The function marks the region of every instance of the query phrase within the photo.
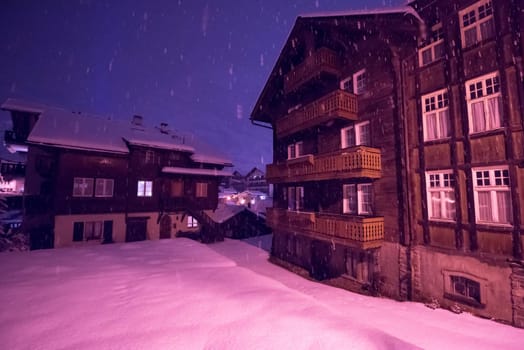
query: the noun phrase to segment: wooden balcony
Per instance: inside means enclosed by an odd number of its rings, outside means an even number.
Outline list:
[[[293,112],[277,120],[276,125],[277,138],[324,123],[337,118],[356,121],[358,114],[357,98],[354,94],[341,90],[336,90]]]
[[[284,76],[284,91],[286,94],[299,88],[313,79],[318,77],[323,74],[328,74],[339,78],[340,70],[340,59],[336,52],[330,49],[324,47],[317,50],[309,56],[305,58],[305,60],[294,68]]]
[[[288,160],[283,163],[271,164],[267,165],[267,170],[266,179],[271,183],[282,183],[339,179],[344,179],[362,177],[376,179],[381,177],[381,152],[379,149],[363,146],[357,146],[350,148],[341,150],[334,153],[325,154],[316,156],[308,155],[293,159]]]
[[[384,238],[384,219],[381,217],[364,217],[345,215],[328,214],[307,212],[296,212],[283,209],[273,208],[267,208],[267,223],[273,230],[277,229],[301,233],[318,238],[328,239],[353,246],[363,249],[379,248]]]

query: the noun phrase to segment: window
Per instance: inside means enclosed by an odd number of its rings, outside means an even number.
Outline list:
[[[450,137],[449,126],[449,106],[448,93],[444,90],[443,90],[422,96],[423,112],[424,140],[428,141]]]
[[[92,178],[85,178],[76,177],[74,178],[73,191],[73,196],[76,197],[89,197],[93,196],[94,184],[94,179]]]
[[[461,29],[462,47],[467,48],[483,40],[491,38],[495,36],[495,27],[492,2],[490,1],[481,1],[459,12],[459,14]]]
[[[187,227],[190,228],[194,228],[198,227],[198,221],[192,216],[188,215],[187,218]]]
[[[443,172],[428,172],[426,174],[428,209],[429,218],[432,219],[455,220],[456,207],[454,189],[455,180],[451,171],[445,171]]]
[[[87,221],[85,222],[75,222],[73,229],[73,241],[78,241],[101,240],[104,233],[104,226],[109,226],[104,224],[109,222],[112,228],[112,221]],[[107,233],[109,234],[109,228]]]
[[[145,153],[145,163],[148,164],[154,164],[155,162],[155,152],[151,150],[146,150]]]
[[[354,251],[348,249],[346,253],[345,262],[347,275],[348,275],[360,282],[370,282],[370,278],[372,270],[372,257],[362,252]]]
[[[351,214],[368,215],[372,214],[373,210],[373,203],[372,184],[348,184],[343,186],[343,213]]]
[[[435,61],[445,56],[445,49],[444,45],[442,25],[440,23],[433,27],[430,38],[428,43],[419,49],[419,65],[423,66]]]
[[[500,80],[497,72],[469,81],[466,84],[468,106],[469,124],[471,133],[475,133],[499,128],[501,126],[502,112],[502,101],[500,89]]]
[[[511,224],[512,210],[511,197],[509,185],[510,185],[509,170],[506,168],[490,168],[486,169],[473,168],[476,222],[482,223]]]
[[[137,192],[137,196],[140,197],[152,197],[152,188],[153,182],[151,181],[140,180],[138,181]]]
[[[183,196],[184,192],[184,182],[181,180],[172,180],[171,183],[171,196],[174,197],[179,197]]]
[[[369,146],[371,145],[370,126],[369,121],[364,122],[360,123],[341,129],[341,144],[342,148],[352,147],[358,145],[364,145]]]
[[[469,299],[478,303],[481,303],[481,292],[480,283],[465,277],[452,275],[448,277],[450,277],[451,281],[451,290],[452,294]]]
[[[197,183],[196,184],[196,197],[207,197],[208,195],[208,183],[203,183],[199,182]]]
[[[304,210],[304,188],[302,187],[288,187],[288,209],[294,211]]]
[[[288,159],[292,159],[297,158],[303,155],[304,155],[303,150],[303,142],[299,141],[301,142],[298,142],[288,145]]]
[[[98,197],[113,197],[114,180],[112,179],[97,178],[96,181],[95,192],[95,196]]]
[[[362,69],[351,76],[342,80],[340,83],[340,89],[353,93],[357,95],[362,94],[366,89],[367,83],[366,74],[366,70]]]

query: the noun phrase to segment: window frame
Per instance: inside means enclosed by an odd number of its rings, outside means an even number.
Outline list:
[[[153,195],[153,181],[151,180],[137,180],[137,197],[146,198],[151,198]],[[140,190],[141,182],[143,186],[143,190],[141,192]],[[148,192],[148,188],[149,186],[149,190]]]
[[[494,130],[501,129],[504,116],[503,109],[503,103],[501,90],[502,86],[499,72],[495,71],[485,75],[468,80],[465,84],[468,113],[469,134],[476,134]],[[474,130],[473,109],[473,104],[477,103],[482,102],[483,110],[484,111],[483,120],[485,127],[481,130]],[[489,114],[489,101],[496,98],[498,101],[498,110],[499,114],[498,125],[494,126]],[[489,80],[492,84],[487,84]]]
[[[304,155],[303,146],[303,141],[298,141],[293,143],[292,143],[287,146],[287,158],[288,160],[302,157]]]
[[[445,89],[441,89],[422,96],[421,99],[422,112],[423,134],[424,142],[427,142],[446,139],[450,138],[451,134],[451,123],[449,103],[449,92]],[[431,139],[429,133],[428,119],[433,113],[435,117],[435,124],[436,130],[434,131],[435,137]],[[447,134],[443,136],[443,128],[444,124],[446,129]],[[442,113],[446,113],[443,117]]]
[[[196,182],[195,185],[195,196],[198,198],[207,198],[208,196],[208,183],[206,182]]]
[[[291,211],[303,211],[304,209],[304,187],[302,186],[290,186],[288,187],[287,188],[287,200],[288,210]]]
[[[94,193],[95,197],[102,198],[113,197],[114,193],[114,179],[106,178],[96,178],[95,181],[95,186]],[[97,193],[98,188],[100,183],[102,183],[102,193]],[[108,184],[110,184],[109,189],[108,186]],[[110,188],[110,192],[109,194],[108,188],[109,190]]]
[[[370,120],[365,121],[348,126],[341,129],[341,149],[352,147],[359,146],[366,146],[371,147],[371,129]],[[368,142],[363,143],[363,135],[362,130],[365,125],[368,129]],[[354,144],[349,144],[347,136],[348,131],[353,132],[354,138]]]
[[[480,224],[500,226],[513,226],[513,206],[512,208],[513,199],[511,193],[511,178],[508,166],[494,166],[492,167],[478,167],[472,168],[474,198],[475,214],[476,223]],[[481,219],[481,211],[479,199],[479,192],[489,192],[490,215],[492,220],[487,220]],[[500,218],[501,212],[497,198],[497,193],[504,192],[508,194],[508,204],[504,211],[509,219],[508,221],[501,221],[502,218]],[[501,176],[497,178],[496,171],[500,171]],[[500,180],[501,184],[497,185],[497,180]],[[479,185],[479,181],[483,182],[485,184]],[[478,176],[480,171],[482,174],[480,178]],[[508,176],[503,176],[505,171]],[[507,184],[502,183],[507,179]],[[489,176],[486,177],[486,171]]]
[[[353,94],[358,95],[365,93],[367,89],[367,84],[366,69],[364,68],[360,70],[343,79],[339,83],[339,89],[349,92]]]
[[[493,4],[491,0],[481,0],[466,8],[460,10],[458,15],[460,27],[462,48],[468,48],[474,46],[479,43],[495,37],[496,33]],[[489,21],[493,21],[493,35],[488,37],[483,37],[482,34],[481,26]],[[475,42],[467,44],[466,41],[466,32],[472,29],[475,29],[475,35],[476,39]],[[481,18],[481,6],[484,10],[488,9],[487,4],[491,4],[488,11],[492,11],[489,14],[485,15]],[[467,24],[465,24],[466,20],[466,16],[468,17]]]
[[[343,214],[360,215],[373,215],[374,208],[373,183],[361,183],[359,184],[343,184]],[[352,201],[348,194],[354,194],[356,197]],[[364,206],[365,199],[369,199],[367,206]],[[365,193],[364,188],[369,188],[369,193]],[[365,196],[369,196],[369,198],[365,198]],[[365,208],[369,206],[369,210]]]
[[[441,170],[437,171],[426,171],[426,186],[427,202],[428,218],[432,221],[441,221],[456,222],[456,207],[457,207],[455,191],[455,186],[456,180],[452,170]],[[440,215],[435,214],[432,203],[433,199],[432,193],[438,193],[439,197]],[[446,205],[446,201],[450,198],[445,195],[452,194],[454,206],[453,210],[450,210]],[[432,183],[437,185],[432,187]],[[437,175],[437,179],[433,178]],[[448,175],[447,180],[445,175]]]
[[[193,216],[189,215],[187,215],[187,225],[185,225],[189,228],[197,228],[199,224],[197,219]]]
[[[442,25],[443,24],[439,23],[432,27],[431,34],[430,42],[418,48],[419,58],[419,67],[426,66],[441,59],[445,56],[445,46],[442,51],[443,55],[436,58],[436,50],[435,48],[441,45],[444,46],[444,42]],[[424,62],[424,53],[429,51],[430,53],[430,59],[428,62]]]
[[[93,197],[93,195],[95,191],[95,187],[94,178],[88,177],[74,177],[73,180],[73,187],[72,196],[75,197]],[[81,190],[81,193],[75,192],[79,187]],[[80,183],[76,181],[81,180]]]

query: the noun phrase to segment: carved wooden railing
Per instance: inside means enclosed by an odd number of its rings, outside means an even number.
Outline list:
[[[355,121],[358,119],[358,112],[357,97],[353,94],[343,90],[336,90],[323,96],[311,103],[277,120],[276,125],[277,136],[280,137],[326,122],[334,118],[340,118]]]
[[[371,248],[378,247],[384,238],[384,219],[381,217],[365,217],[307,212],[296,212],[283,209],[273,208],[267,208],[267,224],[274,230],[283,230],[295,232],[301,232],[326,238],[334,238],[339,239],[362,248]]]
[[[288,160],[282,163],[270,164],[267,167],[266,179],[271,183],[280,183],[302,181],[313,181],[333,179],[340,179],[356,177],[380,178],[381,174],[381,152],[379,149],[363,146],[358,146],[346,149],[332,153],[315,156],[309,155],[303,156],[299,158]]]
[[[338,76],[340,71],[340,59],[336,52],[330,49],[324,47],[315,51],[302,62],[285,75],[284,80],[284,92],[288,93],[298,88],[302,85],[323,72],[327,72],[332,74]]]

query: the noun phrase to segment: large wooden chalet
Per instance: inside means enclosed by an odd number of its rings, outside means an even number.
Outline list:
[[[268,212],[268,222],[274,233],[272,252],[273,261],[356,291],[364,291],[401,299],[431,301],[524,327],[524,275],[521,239],[524,192],[524,149],[522,145],[524,120],[523,49],[524,8],[521,1],[442,1],[418,0],[400,8],[358,12],[331,13],[298,17],[251,115],[252,123],[273,129],[273,163],[267,166],[267,180],[274,185],[274,206]]]
[[[222,177],[231,175],[224,167],[231,166],[231,161],[191,136],[173,132],[164,124],[154,128],[145,127],[142,118],[138,115],[128,122],[97,117],[10,99],[0,107],[11,112],[13,128],[5,142],[27,149],[27,160],[24,199],[24,230],[30,234],[32,248],[60,247],[86,243],[122,242],[174,237],[177,233],[199,229],[204,231],[202,235],[203,240],[212,241],[222,237],[215,237],[211,231],[206,232],[206,225],[210,220],[203,210],[216,209],[218,202],[218,185]]]

